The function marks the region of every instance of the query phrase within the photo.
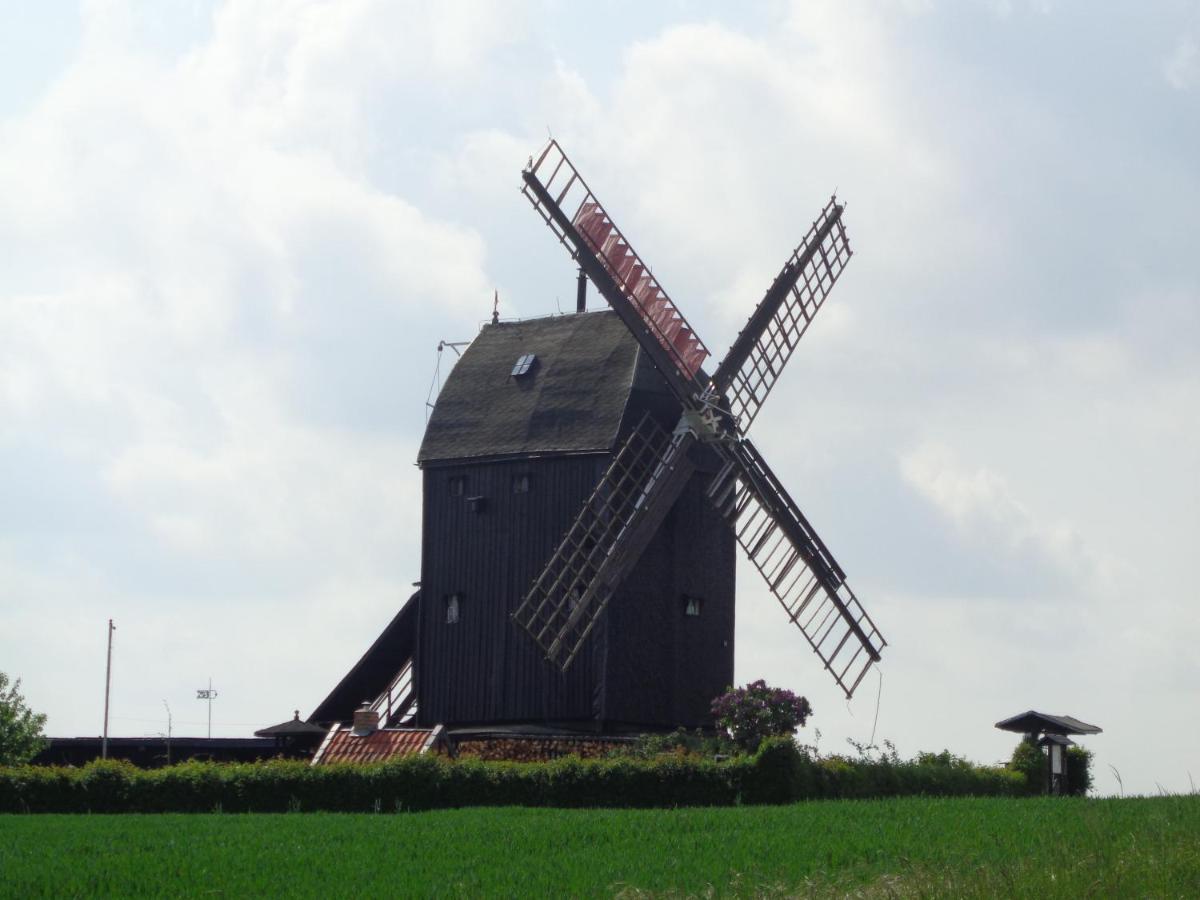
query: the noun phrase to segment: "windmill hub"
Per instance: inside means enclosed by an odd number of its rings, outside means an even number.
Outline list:
[[[699,441],[705,443],[721,440],[728,439],[728,435],[721,429],[715,412],[710,409],[684,410],[673,434],[677,436],[687,433]]]

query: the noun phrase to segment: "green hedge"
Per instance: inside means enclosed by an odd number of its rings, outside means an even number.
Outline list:
[[[510,763],[417,756],[379,764],[312,766],[296,761],[230,764],[191,762],[147,771],[119,761],[97,761],[80,768],[24,766],[0,770],[0,812],[172,812],[397,811],[469,806],[658,807],[783,803],[806,799],[847,797],[862,798],[905,794],[950,795],[1015,795],[1023,792],[1023,776],[1005,769],[932,763],[928,760],[908,762],[815,758],[797,747],[790,739],[766,740],[756,754],[717,761],[683,753],[650,759],[624,757],[590,760],[568,757],[546,763]]]

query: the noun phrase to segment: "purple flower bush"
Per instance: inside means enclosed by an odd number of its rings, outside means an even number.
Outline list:
[[[719,728],[728,732],[736,743],[752,750],[767,736],[790,736],[796,728],[805,724],[812,711],[808,700],[786,689],[770,687],[761,679],[740,688],[732,689],[714,700],[711,709]]]

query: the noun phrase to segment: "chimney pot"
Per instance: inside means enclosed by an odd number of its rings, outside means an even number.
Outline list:
[[[352,733],[357,736],[367,736],[378,730],[380,716],[378,711],[367,708],[365,703],[363,708],[354,711]]]

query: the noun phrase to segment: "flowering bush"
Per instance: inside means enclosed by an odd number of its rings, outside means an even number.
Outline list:
[[[719,727],[727,731],[739,745],[753,749],[767,736],[790,736],[796,728],[805,724],[812,711],[808,700],[786,689],[770,687],[761,679],[740,688],[732,689],[713,701],[711,709]]]

